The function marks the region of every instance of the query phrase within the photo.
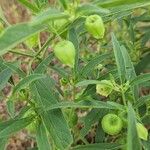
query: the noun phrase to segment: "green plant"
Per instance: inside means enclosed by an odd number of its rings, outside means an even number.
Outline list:
[[[146,0],[131,0],[127,1],[123,0],[110,0],[106,1],[98,0],[93,0],[88,3],[77,0],[61,0],[51,3],[47,0],[34,0],[30,1],[24,0],[17,0],[32,12],[33,17],[31,21],[14,25],[10,25],[2,13],[0,17],[5,29],[3,29],[0,35],[0,95],[7,107],[7,111],[9,115],[7,119],[0,122],[0,149],[5,150],[9,137],[22,129],[30,130],[33,126],[32,138],[37,142],[37,148],[40,150],[73,150],[90,149],[94,150],[101,149],[109,149],[148,150],[150,141],[148,131],[150,123],[149,121],[150,115],[149,108],[150,94],[145,92],[150,91],[150,75],[149,71],[150,67],[149,59],[150,59],[149,47],[150,27],[149,29],[150,13],[150,2]],[[8,95],[5,95],[3,88],[10,86],[10,91]],[[8,60],[5,56],[10,52],[13,56],[13,60]],[[16,110],[15,107],[18,103],[23,105],[21,109]],[[41,40],[43,34],[45,41]],[[26,70],[23,69],[25,65]]]

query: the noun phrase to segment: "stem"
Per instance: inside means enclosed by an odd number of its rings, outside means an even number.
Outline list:
[[[125,95],[123,90],[121,91],[122,95],[123,104],[126,106],[127,106]]]
[[[51,37],[50,37],[42,47],[36,54],[34,57],[37,58],[38,55],[46,48],[47,48],[47,47],[53,39],[55,37],[53,36]]]
[[[34,55],[27,53],[19,51],[10,50],[9,52],[11,52],[11,53],[20,55],[29,57],[34,58]],[[38,58],[39,60],[39,57]]]

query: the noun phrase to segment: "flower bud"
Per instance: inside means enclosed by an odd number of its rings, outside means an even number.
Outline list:
[[[113,88],[113,86],[110,80],[103,80],[98,84],[96,86],[96,92],[101,95],[106,97],[112,92]]]
[[[54,52],[56,57],[63,63],[73,68],[74,67],[75,59],[75,48],[72,42],[65,40],[66,41],[62,41],[56,44],[54,48]]]
[[[141,123],[137,123],[136,125],[137,131],[139,138],[144,139],[142,140],[147,140],[148,135],[148,131],[147,130]]]
[[[86,20],[85,25],[87,30],[94,38],[99,39],[100,39],[104,37],[105,29],[102,18],[98,15],[90,15],[90,16],[86,18]]]

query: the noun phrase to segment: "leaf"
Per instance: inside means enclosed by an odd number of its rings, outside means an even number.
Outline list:
[[[134,105],[134,108],[136,108],[140,107],[149,101],[150,101],[150,95],[146,95],[148,96],[143,96],[138,99]]]
[[[126,79],[127,81],[131,81],[137,77],[135,71],[133,64],[127,51],[125,47],[123,46],[121,46],[121,50],[123,58],[124,58],[125,72]],[[135,101],[138,99],[139,95],[138,86],[133,86],[135,87],[131,87],[131,90],[134,96]]]
[[[74,73],[77,74],[78,74],[79,70],[79,45],[78,36],[75,29],[73,28],[70,29],[68,35],[69,33],[69,40],[74,44],[76,51],[75,60],[74,69]]]
[[[107,59],[111,56],[113,55],[111,54],[102,54],[104,55],[99,55],[91,60],[88,64],[84,67],[83,68],[80,72],[80,73],[82,76],[86,76],[91,72],[94,70],[95,66],[99,65],[100,63],[106,59]]]
[[[102,82],[98,80],[84,80],[82,81],[77,83],[76,86],[77,87],[90,85],[95,84],[100,84]]]
[[[13,120],[8,121],[0,123],[0,139],[3,138],[7,137],[12,134],[24,128],[28,125],[33,121],[33,117],[28,117],[28,118]]]
[[[135,113],[133,109],[131,104],[129,102],[128,107],[128,126],[127,141],[127,149],[132,150],[136,150],[134,149],[138,150],[141,150],[140,140],[139,139],[136,127],[136,118]]]
[[[112,32],[112,39],[113,49],[114,53],[117,66],[118,72],[120,79],[121,82],[124,83],[125,67],[125,64],[123,56],[121,50],[120,45],[116,38],[114,34]]]
[[[135,79],[131,81],[130,85],[132,86],[141,84],[142,83],[146,82],[150,80],[150,73],[147,73],[140,75],[135,78]]]
[[[34,71],[34,73],[44,73],[47,67],[52,60],[53,58],[53,54],[51,54],[43,60],[42,61],[36,68]]]
[[[139,75],[140,73],[144,71],[145,68],[146,70],[146,66],[147,68],[150,64],[150,60],[149,62],[150,58],[150,53],[148,54],[142,58],[140,62],[135,66],[136,73]]]
[[[68,4],[67,6],[68,0],[59,0],[59,1],[62,5],[64,9],[68,9],[67,8]]]
[[[80,133],[82,137],[83,139],[91,128],[92,126],[92,125],[99,121],[105,114],[106,116],[106,113],[110,110],[102,109],[92,109],[82,120],[82,121],[84,125],[85,126],[81,129]]]
[[[126,74],[125,72],[126,78],[129,82],[130,81],[134,79],[135,77],[136,79],[136,75],[133,64],[127,51],[125,47],[123,46],[121,46],[121,51],[124,61],[125,66],[125,70]]]
[[[80,14],[81,15],[86,15],[97,14],[101,15],[110,13],[111,12],[107,9],[100,7],[99,7],[95,5],[90,3],[85,3],[87,4],[83,4],[77,8],[76,13]]]
[[[15,116],[15,110],[14,101],[10,99],[10,100],[7,101],[7,110],[9,114],[12,118]]]
[[[33,4],[27,0],[18,0],[19,2],[25,6],[27,7],[25,8],[27,8],[33,12],[35,13],[39,12],[39,10],[36,6],[36,5]]]
[[[115,143],[99,143],[97,144],[91,144],[85,145],[77,146],[71,149],[72,150],[117,150],[121,148],[123,146],[121,144]]]
[[[4,69],[1,73],[0,71],[0,91],[4,88],[12,74],[12,71],[8,68]]]
[[[110,102],[110,103],[100,101],[92,100],[83,100],[77,103],[71,102],[62,102],[55,104],[54,104],[50,106],[45,107],[45,110],[48,110],[46,111],[60,108],[96,108],[103,109],[101,108],[106,109],[115,109],[122,110],[124,109],[123,105],[117,104],[119,105],[116,105],[117,103]]]
[[[13,94],[24,88],[33,82],[33,81],[38,80],[45,77],[45,75],[41,74],[32,74],[24,78],[15,86],[13,90]]]
[[[43,123],[41,123],[43,122],[39,123],[37,128],[36,131],[36,139],[38,147],[38,150],[50,150],[51,148],[50,143],[49,145],[49,141],[46,131],[46,129]]]
[[[38,25],[33,27],[28,23],[21,23],[23,24],[19,24],[11,26],[7,28],[0,34],[0,56],[6,53],[12,48],[14,47],[18,44],[22,42],[29,37],[45,29],[46,28],[42,25]]]
[[[58,103],[57,99],[59,98],[57,96],[56,98],[56,93],[54,91],[55,88],[52,82],[50,77],[45,77],[47,78],[44,78],[35,82],[35,83],[31,85],[31,90],[34,97],[33,98],[42,109],[44,111],[41,115],[41,117],[53,141],[58,149],[66,149],[70,146],[73,141],[72,136],[70,132],[69,128],[63,114],[60,109],[50,110],[51,111],[46,111],[45,108],[51,105],[57,104]]]
[[[56,9],[52,8],[50,8],[46,9],[45,11],[43,11],[40,13],[35,17],[33,19],[31,23],[32,27],[35,27],[36,25],[43,24],[48,21],[54,20],[57,19],[61,19],[70,17],[66,14],[61,12]]]
[[[12,63],[8,62],[4,62],[2,63],[14,72],[17,73],[21,78],[22,76],[22,78],[26,76],[25,72],[22,71],[16,64],[17,63],[14,63],[10,62]]]
[[[5,150],[6,148],[6,146],[8,139],[6,138],[2,139],[0,139],[0,150]]]

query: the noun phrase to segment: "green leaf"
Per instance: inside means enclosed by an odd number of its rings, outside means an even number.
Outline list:
[[[82,81],[77,83],[76,86],[77,87],[90,85],[95,84],[100,84],[102,82],[98,80],[84,80]]]
[[[124,60],[125,68],[125,73],[126,71],[125,75],[127,80],[130,81],[134,79],[135,77],[136,79],[136,75],[133,64],[127,51],[125,47],[123,46],[121,46],[121,49],[120,47],[122,55]]]
[[[20,119],[12,120],[0,123],[0,139],[3,138],[7,137],[12,134],[19,131],[20,130],[24,128],[28,125],[33,121],[33,117],[27,117],[29,118]]]
[[[82,120],[83,124],[84,122],[84,126],[81,130],[80,133],[82,137],[83,139],[91,128],[92,126],[92,125],[99,121],[103,116],[107,114],[109,110],[103,109],[92,109]]]
[[[45,72],[47,67],[52,60],[54,55],[52,54],[51,54],[43,60],[42,61],[37,67],[34,71],[34,73],[44,73]]]
[[[18,67],[19,66],[15,64],[17,63],[14,63],[10,62],[12,63],[8,62],[4,62],[2,63],[14,72],[17,73],[21,78],[22,76],[22,78],[26,76],[25,72],[24,72]]]
[[[86,15],[97,14],[101,15],[110,13],[111,12],[107,9],[100,7],[97,6],[93,4],[87,3],[85,4],[83,4],[77,8],[76,13],[80,14],[81,15]]]
[[[23,24],[19,24],[11,26],[7,28],[0,34],[0,56],[6,53],[12,48],[16,46],[20,43],[22,42],[29,37],[45,29],[44,25],[31,26],[29,23],[21,23]]]
[[[35,13],[39,12],[39,10],[36,6],[36,5],[33,4],[27,0],[18,0],[19,2],[25,6],[30,10]]]
[[[140,75],[135,78],[135,79],[131,81],[130,85],[132,86],[141,84],[142,83],[146,82],[150,80],[150,73],[147,73]]]
[[[149,101],[150,101],[150,95],[146,95],[148,96],[143,96],[138,99],[134,105],[134,108],[137,108],[143,105]]]
[[[30,84],[34,81],[38,80],[45,77],[45,75],[41,74],[32,74],[24,78],[15,86],[13,90],[13,94],[24,88]]]
[[[108,102],[110,103],[100,101],[92,100],[83,100],[77,103],[71,102],[62,102],[55,104],[54,104],[50,106],[45,107],[45,110],[48,110],[46,111],[60,108],[96,108],[103,109],[101,108],[106,109],[114,109],[123,110],[124,108],[124,106],[122,105],[115,105],[118,103]]]
[[[147,68],[150,64],[150,60],[149,62],[150,58],[150,53],[148,54],[142,58],[140,62],[135,66],[136,73],[139,75],[140,73],[144,71],[145,68],[146,70],[146,66]]]
[[[12,71],[8,68],[4,69],[1,73],[0,71],[0,91],[4,88],[12,74]]]
[[[48,137],[46,131],[46,129],[43,123],[41,123],[43,122],[39,123],[37,128],[36,131],[36,139],[38,147],[38,150],[50,150],[51,148]]]
[[[126,79],[127,81],[131,81],[137,77],[135,71],[133,64],[127,51],[125,47],[123,46],[121,46],[121,50],[123,58],[124,58],[125,72]],[[138,87],[136,86],[132,87],[131,86],[131,90],[134,96],[134,99],[137,100],[139,95]]]
[[[57,98],[55,91],[54,93],[55,88],[52,80],[50,77],[46,77],[46,78],[36,81],[35,83],[31,85],[31,90],[34,97],[33,98],[42,109],[45,112],[41,113],[41,117],[53,141],[58,149],[67,149],[71,144],[73,140],[69,128],[65,119],[60,109],[56,109],[48,111],[45,110],[45,108],[51,105],[57,104],[58,102],[58,96]]]
[[[125,67],[125,64],[123,56],[121,50],[120,45],[117,39],[113,33],[112,34],[112,39],[113,49],[114,53],[117,66],[118,70],[118,72],[120,79],[121,82],[124,83]]]
[[[129,102],[128,107],[128,126],[127,141],[127,149],[132,150],[136,150],[134,149],[138,150],[141,150],[140,140],[139,139],[136,127],[136,118],[135,113],[133,109],[131,104]]]
[[[65,10],[66,8],[67,10],[67,8],[68,4],[67,6],[68,0],[58,0]]]
[[[82,76],[86,76],[91,72],[94,70],[95,66],[99,65],[100,63],[106,59],[107,59],[111,56],[113,55],[111,54],[102,54],[104,55],[100,55],[94,58],[84,67],[83,68],[80,72],[80,73]]]
[[[76,51],[75,59],[74,70],[74,71],[76,75],[79,71],[79,67],[78,69],[79,65],[79,43],[78,39],[79,39],[75,29],[73,28],[70,29],[68,35],[69,33],[69,40],[74,44]]]
[[[52,8],[49,8],[44,11],[40,13],[34,18],[33,19],[32,23],[31,21],[32,27],[35,27],[36,25],[43,24],[48,21],[59,19],[67,18],[70,17],[66,14],[61,12],[56,9]]]
[[[10,99],[10,100],[7,101],[7,110],[11,117],[13,118],[15,115],[15,110],[14,101]]]
[[[96,144],[91,144],[78,146],[71,149],[72,150],[117,150],[123,147],[121,146],[123,145],[116,143],[100,143]]]
[[[0,150],[5,150],[6,148],[6,146],[8,139],[6,138],[2,139],[0,139]]]

